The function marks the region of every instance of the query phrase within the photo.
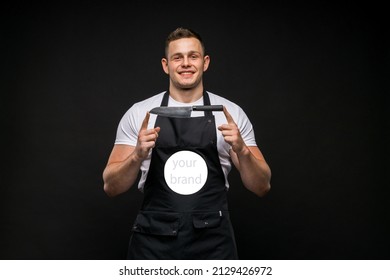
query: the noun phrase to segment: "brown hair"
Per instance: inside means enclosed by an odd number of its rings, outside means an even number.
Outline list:
[[[195,38],[199,40],[201,44],[203,52],[204,55],[205,53],[205,48],[204,43],[200,35],[196,32],[190,29],[181,27],[178,27],[167,36],[165,43],[165,54],[167,54],[168,47],[170,43],[171,42],[179,39],[186,38]]]

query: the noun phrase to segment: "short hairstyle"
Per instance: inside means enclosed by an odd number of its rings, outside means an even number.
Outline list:
[[[203,40],[200,35],[196,32],[190,29],[181,27],[178,27],[167,36],[165,43],[165,53],[167,56],[168,47],[170,43],[171,42],[179,39],[186,38],[195,38],[199,40],[201,44],[204,56],[205,54],[205,48]]]

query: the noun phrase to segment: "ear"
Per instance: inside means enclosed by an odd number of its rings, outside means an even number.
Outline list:
[[[168,67],[168,62],[166,58],[162,58],[161,62],[162,66],[163,69],[166,74],[169,74]]]
[[[210,57],[207,55],[205,55],[203,59],[204,59],[203,72],[204,72],[208,69],[210,62]]]

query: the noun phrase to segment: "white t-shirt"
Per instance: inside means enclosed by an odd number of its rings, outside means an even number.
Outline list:
[[[118,126],[115,144],[120,144],[136,146],[137,142],[138,133],[140,129],[147,112],[153,108],[161,105],[162,99],[165,91],[139,102],[135,103],[123,116]],[[251,122],[241,107],[225,98],[215,94],[208,92],[211,105],[224,105],[233,118],[239,129],[242,137],[247,146],[256,146],[255,136]],[[217,147],[219,154],[220,163],[225,176],[225,184],[228,189],[229,183],[227,178],[232,165],[229,153],[230,145],[225,142],[220,131],[217,128],[219,126],[227,123],[226,117],[222,111],[212,111],[215,117],[217,135]],[[151,156],[150,151],[148,158],[143,161],[141,167],[141,175],[138,186],[142,192],[150,164]],[[182,103],[175,100],[169,96],[168,106],[182,106],[203,105],[203,97],[192,103]],[[157,117],[155,114],[150,114],[148,128],[153,128]],[[203,116],[205,112],[193,111],[190,117]]]

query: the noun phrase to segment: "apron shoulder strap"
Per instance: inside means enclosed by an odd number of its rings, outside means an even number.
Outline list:
[[[166,91],[164,95],[160,106],[168,106],[169,92],[170,91]]]

